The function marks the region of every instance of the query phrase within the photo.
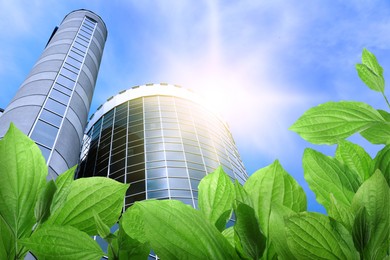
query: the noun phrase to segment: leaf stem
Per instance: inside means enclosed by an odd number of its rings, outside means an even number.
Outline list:
[[[389,101],[384,93],[385,92],[381,92],[389,108],[390,108],[390,104]]]

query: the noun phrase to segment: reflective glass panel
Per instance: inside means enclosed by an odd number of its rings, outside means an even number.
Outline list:
[[[31,136],[32,139],[48,147],[52,147],[54,143],[56,136],[57,136],[58,128],[55,127],[47,123],[40,120],[38,120],[32,133]]]

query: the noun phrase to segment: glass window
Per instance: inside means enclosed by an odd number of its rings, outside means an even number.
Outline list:
[[[125,198],[125,202],[126,206],[130,206],[132,204],[137,201],[141,201],[146,199],[145,193],[140,193],[142,194],[138,194],[133,196],[128,196]]]
[[[188,205],[193,206],[193,204],[192,199],[186,198],[179,198],[173,197],[170,199],[174,199],[179,200]]]
[[[168,169],[168,176],[171,177],[188,177],[186,168],[181,168],[171,167],[169,168]]]
[[[76,40],[86,46],[88,46],[89,42],[89,38],[88,40],[87,38],[82,36],[83,35],[78,35],[76,38]]]
[[[170,190],[171,196],[172,197],[183,197],[192,198],[191,191],[189,190],[178,190],[172,189]]]
[[[79,72],[79,69],[76,68],[69,64],[65,62],[63,68],[65,68],[70,71],[76,74],[80,73]]]
[[[152,190],[167,189],[168,187],[168,182],[167,178],[163,178],[159,179],[151,179],[153,180],[148,179],[147,182],[147,188],[148,190]]]
[[[130,156],[128,156],[128,162],[129,166],[131,164],[137,164],[141,162],[144,162],[144,155],[143,153],[141,154]]]
[[[72,80],[62,75],[59,75],[56,81],[60,84],[71,89],[73,89],[75,82]]]
[[[149,161],[156,161],[165,160],[164,152],[150,152],[146,154],[146,160]]]
[[[166,151],[166,156],[167,160],[183,160],[184,162],[184,153],[182,152]]]
[[[71,57],[80,62],[80,63],[83,62],[84,56],[84,55],[81,51],[76,48],[73,47],[69,55],[69,57]]]
[[[79,35],[80,34],[88,38],[91,38],[91,34],[90,31],[88,31],[84,29],[81,28],[79,31]]]
[[[46,162],[50,154],[51,150],[39,144],[37,144],[40,149],[42,153],[42,154],[46,160]]]
[[[167,175],[167,170],[164,166],[164,168],[160,168],[148,169],[147,172],[147,176],[148,180],[150,178],[157,178],[166,177]]]
[[[168,191],[169,190],[160,190],[158,191],[148,191],[148,199],[156,198],[160,198],[167,197],[169,196]]]
[[[132,183],[131,184],[129,188],[129,192],[132,194],[143,192],[145,192],[145,180],[143,180],[138,182]]]
[[[186,167],[186,163],[185,161],[181,161],[167,160],[167,162],[166,163],[168,168],[171,167],[184,167],[184,168]]]
[[[63,103],[61,104],[67,105],[70,97],[59,91],[55,89],[52,89],[51,93],[50,94],[50,98],[51,98],[57,101]]]
[[[129,183],[135,182],[137,181],[144,180],[145,178],[145,171],[143,170],[139,170],[139,171],[128,173],[126,177],[126,182]]]
[[[127,170],[128,174],[129,173],[136,171],[143,170],[144,168],[144,163],[140,163],[138,164],[134,164],[128,165]]]
[[[119,170],[124,168],[125,166],[125,159],[123,159],[118,161],[117,161],[112,164],[111,164],[110,168],[110,172],[115,172]]]
[[[56,89],[68,95],[69,96],[71,95],[72,91],[72,90],[68,88],[57,83],[55,83],[54,88],[55,89]]]
[[[74,48],[76,48],[81,51],[85,53],[87,49],[87,47],[76,41],[75,41],[73,45]]]
[[[63,116],[66,109],[66,106],[50,98],[48,98],[46,103],[45,106],[46,109],[54,112],[58,114]]]
[[[76,73],[72,71],[67,69],[68,68],[63,67],[60,73],[65,76],[73,80],[76,80],[77,76],[78,76],[77,73]]]
[[[147,169],[155,168],[160,167],[164,167],[166,166],[166,162],[163,160],[159,161],[147,162],[146,165]]]
[[[200,180],[190,179],[191,187],[193,190],[198,190],[198,186],[200,182]]]
[[[196,170],[192,169],[188,169],[189,175],[191,178],[195,178],[200,180],[201,179],[206,175],[205,171]]]
[[[190,189],[189,184],[189,183],[188,179],[184,178],[169,178],[169,185],[170,189]]]
[[[62,117],[59,116],[45,109],[43,109],[41,114],[40,117],[41,119],[46,121],[50,123],[59,127],[62,121]]]
[[[152,144],[146,144],[146,151],[150,152],[153,151],[163,151],[164,149],[164,144],[162,143],[154,143]]]
[[[167,150],[178,151],[182,151],[183,149],[183,145],[180,143],[165,143],[165,149]]]
[[[31,136],[31,138],[34,140],[48,147],[52,147],[54,143],[56,136],[57,136],[58,128],[55,127],[47,123],[40,120],[39,119],[36,125]]]
[[[81,65],[82,63],[76,59],[70,56],[69,55],[66,59],[66,62],[71,65],[78,69],[82,68],[81,67]]]

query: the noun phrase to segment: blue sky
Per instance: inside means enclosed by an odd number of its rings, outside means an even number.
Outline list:
[[[304,188],[308,196],[310,211],[323,211],[304,182],[301,161],[303,150],[308,146],[331,155],[335,147],[312,146],[287,129],[304,111],[311,107],[328,101],[353,100],[366,102],[377,108],[386,108],[380,94],[372,92],[360,82],[354,67],[360,60],[362,48],[367,48],[376,54],[385,71],[385,78],[390,78],[390,60],[385,58],[390,56],[390,2],[370,0],[344,1],[315,1],[311,0],[293,1],[264,1],[243,0],[237,1],[141,0],[86,1],[0,0],[0,107],[5,108],[41,53],[54,27],[72,10],[83,8],[92,10],[101,16],[106,23],[109,32],[91,109],[91,113],[110,96],[134,85],[165,82],[189,88],[211,100],[220,110],[230,127],[247,170],[250,174],[278,159],[284,167]],[[369,144],[355,135],[351,140],[365,146],[373,156],[379,148]]]

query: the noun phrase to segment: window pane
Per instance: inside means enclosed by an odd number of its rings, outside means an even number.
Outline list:
[[[61,123],[62,119],[63,118],[45,109],[43,109],[41,114],[40,118],[46,121],[59,127]]]
[[[37,144],[40,149],[42,153],[42,154],[46,160],[46,162],[50,154],[51,150],[39,144]]]
[[[54,112],[58,114],[63,116],[66,109],[66,106],[50,98],[49,98],[46,103],[45,106],[46,109]]]
[[[59,75],[57,79],[57,82],[62,85],[71,89],[73,89],[75,82],[70,79],[65,77],[61,75]]]
[[[78,69],[82,68],[81,67],[81,62],[70,56],[68,56],[66,60],[66,62]]]
[[[73,72],[74,71],[69,70],[64,67],[61,71],[61,74],[73,80],[76,80],[77,76],[77,73]]]
[[[70,97],[62,93],[57,90],[53,89],[50,94],[50,98],[51,98],[62,103],[62,104],[67,105]]]
[[[68,95],[69,96],[71,95],[72,91],[72,90],[68,88],[57,83],[55,83],[54,88],[55,89],[56,89]]]
[[[150,178],[166,177],[166,175],[167,177],[166,168],[154,168],[156,169],[151,169],[147,170],[147,177]]]
[[[163,179],[159,179],[147,180],[147,188],[148,190],[152,190],[167,189],[168,187],[168,182],[166,178],[161,178]]]
[[[159,191],[148,191],[148,199],[155,198],[161,198],[170,196],[168,194],[168,190],[161,190]]]
[[[172,189],[176,188],[179,189],[190,189],[189,184],[189,183],[188,179],[173,178],[169,178],[169,187]]]
[[[51,147],[53,146],[56,136],[57,136],[58,128],[55,127],[51,125],[40,120],[39,119],[35,127],[31,136],[32,139],[46,146]]]

